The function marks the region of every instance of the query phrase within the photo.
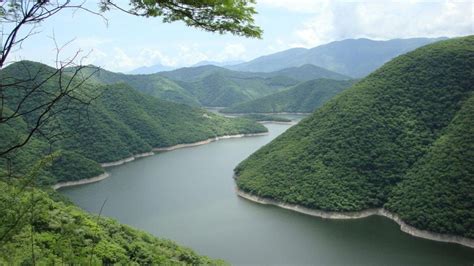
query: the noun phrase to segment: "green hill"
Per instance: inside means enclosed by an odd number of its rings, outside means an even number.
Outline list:
[[[151,151],[152,147],[162,147],[183,143],[190,143],[222,135],[263,132],[267,129],[253,120],[227,118],[199,109],[146,96],[126,84],[102,85],[95,81],[82,84],[67,75],[60,77],[54,74],[54,69],[35,62],[23,61],[11,65],[0,71],[0,83],[9,84],[15,81],[16,86],[3,86],[4,105],[2,117],[8,117],[18,105],[20,113],[36,110],[0,124],[0,151],[22,142],[40,114],[48,107],[44,105],[59,92],[58,83],[80,85],[80,90],[72,92],[48,112],[56,115],[47,118],[40,133],[35,134],[25,146],[0,158],[0,264],[38,264],[42,265],[59,264],[139,264],[152,265],[189,264],[198,265],[223,263],[199,255],[170,241],[158,239],[151,235],[118,223],[110,219],[93,216],[68,203],[57,193],[47,187],[52,184],[97,176],[104,172],[99,163],[122,159],[138,153]],[[79,103],[89,96],[100,96],[86,108]],[[34,84],[41,84],[38,90],[32,90]],[[32,96],[22,101],[24,95]],[[62,137],[54,138],[59,132]]]
[[[173,80],[190,93],[204,106],[215,107],[228,106],[254,99],[273,93],[286,87],[298,83],[298,81],[290,77],[281,75],[269,75],[265,73],[249,73],[232,71],[227,69],[210,65],[188,68],[183,68],[167,72],[162,72],[158,74]]]
[[[327,103],[311,115],[242,162],[235,170],[238,177],[237,184],[240,189],[261,196],[316,209],[336,211],[355,211],[384,206],[404,218],[407,223],[422,229],[474,238],[474,214],[472,189],[474,182],[474,175],[472,167],[472,121],[473,116],[472,101],[474,78],[474,35],[428,45],[396,58]]]
[[[178,103],[183,103],[192,106],[198,106],[200,105],[196,98],[180,86],[171,80],[162,76],[153,74],[143,75],[136,75],[117,73],[101,69],[92,76],[91,77],[90,81],[94,81],[105,84],[125,83],[141,92],[154,96],[154,97]],[[88,76],[92,74],[93,68],[87,68],[82,71],[84,76]]]
[[[326,79],[318,79],[304,82],[279,92],[250,101],[235,105],[221,110],[224,113],[275,113],[282,112],[305,113],[310,113],[327,101],[342,91],[354,84],[354,81],[342,81]]]
[[[345,80],[352,79],[348,76],[344,75],[310,64],[306,64],[298,67],[292,67],[273,72],[268,73],[268,75],[273,76],[278,76],[278,75],[290,77],[299,81],[308,81],[310,80],[324,78],[324,79]]]
[[[45,178],[42,183],[47,184],[90,177],[102,172],[97,163],[116,161],[139,153],[148,152],[153,148],[170,146],[183,143],[191,143],[223,135],[260,132],[267,131],[263,126],[250,120],[226,118],[203,110],[146,96],[125,84],[103,85],[87,82],[74,97],[79,98],[89,95],[100,93],[101,97],[95,100],[87,109],[81,106],[77,101],[69,100],[57,107],[58,112],[45,126],[51,134],[57,133],[54,129],[60,128],[63,133],[69,135],[65,138],[56,139],[52,146],[53,150],[66,150],[67,157],[56,163],[64,165],[65,171],[54,170],[62,175],[44,173]],[[35,134],[30,144],[12,157],[10,163],[15,173],[24,174],[31,162],[39,159],[49,147],[47,135]],[[34,112],[25,117],[2,125],[2,146],[6,147],[23,139],[29,127],[33,124],[38,113]],[[27,74],[39,71],[38,80],[51,74],[54,69],[37,63],[29,62],[21,62],[10,66],[0,72],[3,81],[8,82],[10,77],[20,79]],[[57,89],[58,78],[52,78],[41,87],[49,94],[42,93],[21,104],[26,110],[43,104]],[[13,108],[27,91],[11,87],[5,93],[7,101],[5,106]],[[75,166],[74,175],[68,174],[66,166],[72,165],[71,160]],[[2,159],[0,168],[6,168],[7,161]],[[70,77],[63,77],[65,83]],[[68,109],[62,110],[66,105]],[[23,84],[26,88],[29,84]]]

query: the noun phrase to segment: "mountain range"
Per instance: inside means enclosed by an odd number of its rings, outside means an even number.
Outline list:
[[[311,64],[342,74],[355,78],[364,77],[391,59],[395,57],[427,44],[442,40],[447,38],[412,38],[408,39],[396,39],[385,41],[379,41],[367,39],[349,39],[333,42],[315,47],[310,49],[300,48],[294,48],[268,55],[259,57],[248,62],[226,67],[232,70],[254,72],[270,72],[292,67],[298,67],[307,64]]]

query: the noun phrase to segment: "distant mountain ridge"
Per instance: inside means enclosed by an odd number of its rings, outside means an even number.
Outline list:
[[[393,58],[397,56],[415,49],[421,46],[435,42],[447,38],[412,38],[408,39],[396,39],[384,41],[379,41],[367,39],[349,39],[340,41],[336,41],[309,49],[301,48],[294,48],[268,55],[259,57],[248,62],[226,67],[232,70],[254,72],[270,72],[292,67],[298,67],[307,64],[311,64],[355,78],[364,77]]]
[[[139,75],[142,74],[152,74],[164,71],[169,71],[177,68],[174,68],[176,67],[161,65],[163,64],[154,64],[156,65],[148,66],[143,66],[135,69],[131,71],[127,72],[127,74]]]
[[[342,80],[320,79],[316,79],[303,82],[289,88],[276,93],[253,100],[241,103],[221,110],[224,113],[279,113],[283,112],[292,113],[308,113],[312,112],[336,95],[354,84],[356,80]]]

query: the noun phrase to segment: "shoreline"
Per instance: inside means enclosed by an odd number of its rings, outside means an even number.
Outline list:
[[[68,187],[93,183],[100,181],[109,177],[110,175],[109,173],[105,172],[103,174],[90,178],[73,181],[60,182],[52,186],[53,190],[57,190],[64,187]]]
[[[225,135],[207,139],[205,140],[187,144],[179,144],[172,146],[152,149],[152,151],[138,154],[119,160],[111,162],[99,163],[102,168],[106,168],[120,165],[137,160],[135,159],[151,156],[155,154],[154,151],[170,151],[182,148],[191,147],[207,144],[216,141],[225,139],[246,137],[261,136],[269,134],[268,130],[267,132],[245,134]],[[55,191],[61,188],[66,187],[81,185],[98,182],[107,178],[111,175],[108,172],[104,171],[104,173],[98,176],[78,180],[74,181],[60,182],[55,184],[51,186]]]
[[[257,112],[239,113],[227,113],[219,112],[219,113],[227,115],[232,115],[236,116],[241,115],[255,114],[272,115],[309,115],[313,113],[311,112]]]
[[[226,139],[237,138],[247,137],[262,136],[267,135],[270,133],[268,132],[263,132],[259,133],[240,134],[230,135],[225,135],[212,138],[209,138],[205,140],[192,143],[183,144],[179,144],[171,146],[165,147],[153,148],[153,151],[161,152],[164,151],[170,151],[182,148],[193,147],[208,144],[215,141]]]
[[[258,123],[263,124],[272,124],[289,125],[294,125],[298,123],[299,122],[291,121],[288,122],[280,121],[264,120],[262,121],[257,121]]]
[[[435,241],[459,244],[470,248],[474,248],[474,239],[470,239],[465,237],[447,234],[437,233],[419,229],[405,223],[398,215],[394,214],[383,208],[371,209],[361,211],[349,212],[334,212],[311,209],[294,204],[289,204],[266,198],[259,197],[243,191],[236,187],[236,192],[238,196],[245,199],[256,203],[275,206],[300,213],[325,219],[356,219],[365,218],[374,215],[382,216],[392,220],[400,226],[400,230],[412,236],[431,240]]]

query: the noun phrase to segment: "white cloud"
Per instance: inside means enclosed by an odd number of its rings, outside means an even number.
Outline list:
[[[444,36],[449,37],[474,34],[473,2],[465,2],[443,1],[431,2],[410,0],[401,2],[359,2],[345,3],[334,1],[318,1],[319,5],[316,9],[312,9],[313,17],[304,23],[301,29],[294,31],[294,42],[288,46],[295,46],[312,47],[335,40],[365,37],[375,39],[384,39],[418,37],[437,37]],[[276,2],[285,2],[284,0],[280,0]]]

